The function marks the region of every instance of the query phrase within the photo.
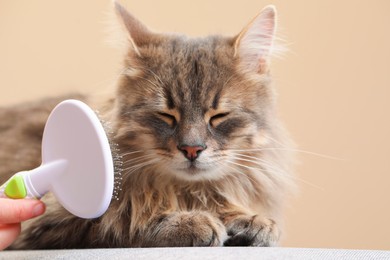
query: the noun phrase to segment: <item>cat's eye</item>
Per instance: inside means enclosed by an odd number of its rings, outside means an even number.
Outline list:
[[[215,127],[225,119],[229,114],[230,113],[226,112],[224,113],[219,113],[215,115],[214,115],[210,118],[209,123],[212,127]]]
[[[172,127],[176,125],[177,121],[176,122],[176,117],[173,115],[163,112],[158,112],[159,117],[165,122]]]

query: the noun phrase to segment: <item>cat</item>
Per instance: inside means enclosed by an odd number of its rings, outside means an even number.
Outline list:
[[[99,218],[86,220],[73,216],[60,206],[51,194],[47,194],[43,199],[47,205],[47,212],[42,216],[25,223],[21,237],[9,248],[14,249],[50,249],[83,248],[195,246],[278,246],[282,230],[282,212],[293,183],[290,168],[291,163],[289,149],[290,141],[277,116],[269,62],[272,53],[276,24],[276,12],[274,6],[267,6],[235,37],[211,36],[200,38],[191,38],[181,35],[156,33],[151,31],[119,4],[115,2],[115,9],[120,22],[128,36],[128,50],[124,60],[123,70],[116,88],[109,96],[98,100],[92,95],[70,95],[0,109],[0,181],[3,182],[15,172],[36,167],[40,164],[40,145],[44,124],[51,109],[63,99],[74,98],[84,101],[99,111],[104,120],[110,122],[114,133],[111,138],[118,144],[123,158],[123,178],[118,200],[113,200],[107,212]]]

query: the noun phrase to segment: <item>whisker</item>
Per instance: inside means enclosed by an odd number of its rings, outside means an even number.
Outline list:
[[[292,178],[305,184],[314,188],[318,189],[322,191],[325,191],[325,188],[319,186],[303,179],[296,176],[292,176]]]
[[[266,161],[262,159],[256,157],[243,155],[239,154],[236,154],[234,155],[247,157],[254,158],[259,161],[255,161],[247,159],[241,158],[237,158],[240,160],[251,162],[259,165],[268,168],[275,170],[277,172],[282,173],[286,176],[292,179],[294,179],[298,181],[300,181],[305,184],[311,186],[320,190],[324,191],[325,189],[317,185],[303,179],[294,175],[290,175],[285,171],[274,166],[270,164]],[[260,168],[259,168],[259,170],[265,170]]]
[[[159,161],[161,160],[157,158],[154,159],[149,161],[148,161],[135,165],[134,165],[130,167],[125,170],[125,174],[131,174],[140,169],[150,165],[154,164]]]
[[[266,181],[267,183],[271,183],[274,184],[274,183],[270,177],[266,174],[265,173],[264,169],[256,168],[257,167],[252,167],[238,163],[230,161],[231,160],[226,160],[226,162],[227,162],[234,165],[244,168],[252,170],[256,170],[257,173],[260,169],[260,173],[262,173],[262,177],[263,176],[267,178],[268,179],[263,181]],[[248,174],[244,174],[247,175],[248,177]]]
[[[244,161],[251,162],[257,164],[261,166],[263,166],[265,165],[269,167],[287,174],[287,172],[270,164],[269,162],[263,159],[253,156],[243,155],[245,154],[232,153],[233,156],[238,159]],[[248,158],[250,159],[247,159]]]
[[[126,156],[137,153],[144,152],[143,150],[137,150],[139,151],[134,151],[123,153],[121,153],[121,156]]]
[[[288,147],[287,147],[279,141],[269,135],[266,135],[266,138],[271,140],[275,143],[279,145],[281,146],[279,147],[286,148],[290,148]]]
[[[240,160],[249,161],[247,162],[252,162],[261,166],[266,166],[274,169],[286,174],[288,174],[288,172],[283,170],[282,168],[278,167],[277,167],[273,165],[269,162],[261,158],[257,158],[257,157],[243,155],[237,154],[234,155],[240,157],[245,157],[245,159],[244,158],[239,158]],[[246,158],[250,157],[249,158],[251,159],[246,159]]]
[[[223,162],[217,162],[220,166],[225,167],[225,166],[230,168],[234,170],[234,172],[239,173],[239,174],[244,176],[249,180],[255,183],[257,182],[257,181],[247,174],[246,174],[238,169],[232,166],[232,165],[221,163]],[[232,177],[237,179],[238,181],[238,177],[234,175],[230,174],[229,175],[229,176],[233,176]]]
[[[250,159],[245,158],[241,158],[241,155],[236,154],[233,158],[233,159],[237,159],[238,160],[252,163],[256,164],[260,166],[270,166],[268,167],[272,168],[276,170],[280,170],[279,169],[269,164],[267,165],[265,165],[260,162],[258,162],[261,160],[257,158],[259,161],[255,161]],[[262,170],[266,170],[265,169],[253,167],[256,169]]]
[[[152,157],[155,157],[155,155],[151,153],[147,153],[149,154],[142,154],[132,157],[133,156],[129,157],[127,158],[129,159],[124,159],[124,163],[127,163],[135,161],[140,159]]]
[[[291,148],[281,147],[266,147],[264,148],[246,149],[229,149],[226,151],[239,152],[258,152],[265,151],[280,150],[287,151],[298,152],[302,153],[316,156],[328,159],[337,160],[345,160],[343,159],[327,155],[314,152],[312,152],[304,150]]]
[[[141,158],[138,160],[137,161],[129,162],[131,164],[126,167],[124,167],[124,170],[127,170],[135,167],[140,164],[150,161],[153,158],[148,157],[146,158]]]
[[[225,160],[226,162],[239,166],[244,168],[253,170],[257,170],[258,168],[253,167],[249,166],[234,162],[229,160]]]
[[[154,158],[156,156],[153,154],[149,154],[145,155],[137,157],[127,160],[122,164],[125,164],[134,163],[139,161],[142,160]]]
[[[233,153],[235,152],[231,153],[229,153],[235,156],[242,156],[243,157],[252,159],[257,160],[260,158],[253,156],[251,156],[239,153]]]

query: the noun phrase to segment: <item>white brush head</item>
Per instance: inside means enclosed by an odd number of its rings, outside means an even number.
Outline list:
[[[52,181],[50,189],[63,207],[73,214],[83,218],[95,218],[101,216],[107,209],[110,203],[112,197],[114,185],[114,169],[112,156],[109,142],[107,136],[103,127],[94,111],[81,101],[73,100],[68,100],[59,104],[51,113],[45,127],[42,144],[42,165],[48,164],[61,160],[67,160],[66,170]]]

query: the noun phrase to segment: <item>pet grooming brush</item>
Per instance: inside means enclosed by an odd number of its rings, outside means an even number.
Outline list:
[[[108,139],[105,129],[94,111],[81,101],[73,100],[66,100],[57,105],[51,113],[46,123],[42,141],[42,164],[33,170],[16,173],[5,184],[0,187],[0,197],[6,197],[14,199],[27,198],[34,198],[38,199],[48,192],[52,192],[63,207],[76,216],[84,218],[95,218],[101,216],[107,209],[113,196],[117,191],[115,187],[119,178],[114,175],[116,164],[120,159]]]

